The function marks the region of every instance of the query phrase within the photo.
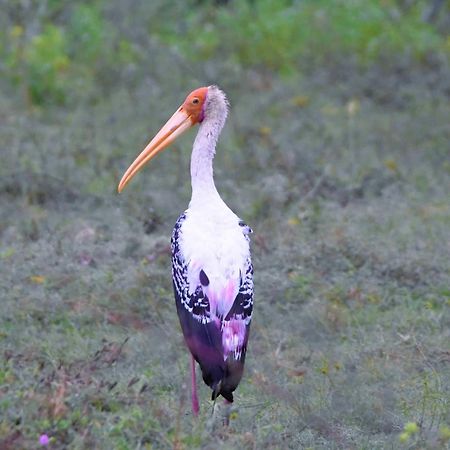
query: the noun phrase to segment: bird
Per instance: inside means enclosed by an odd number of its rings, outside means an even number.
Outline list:
[[[195,125],[200,126],[193,145],[190,164],[192,194],[188,207],[179,217],[172,232],[171,249],[172,277],[176,307],[185,342],[191,354],[191,398],[193,415],[198,416],[200,410],[196,382],[196,364],[200,365],[203,381],[212,389],[211,398],[215,405],[217,397],[222,396],[228,405],[233,403],[235,391],[243,375],[253,309],[253,268],[250,250],[250,236],[252,229],[228,207],[219,194],[214,182],[213,165],[217,141],[227,119],[229,103],[225,94],[219,87],[212,85],[196,89],[189,94],[178,109],[138,156],[125,172],[118,186],[119,194],[141,168],[182,134]]]

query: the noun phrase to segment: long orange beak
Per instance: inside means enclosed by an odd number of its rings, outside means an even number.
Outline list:
[[[118,186],[118,192],[120,193],[128,183],[141,168],[155,156],[169,145],[188,129],[195,124],[193,117],[184,110],[182,106],[167,122],[128,168],[122,178]]]

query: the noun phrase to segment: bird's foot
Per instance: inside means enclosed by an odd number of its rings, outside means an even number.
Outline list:
[[[218,431],[222,428],[223,429],[228,427],[230,423],[230,418],[234,409],[233,404],[225,400],[223,403],[218,401],[214,401],[212,410],[212,414],[207,422],[207,428],[210,432],[214,431]]]

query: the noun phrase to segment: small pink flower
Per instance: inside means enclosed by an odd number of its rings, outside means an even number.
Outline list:
[[[48,445],[50,440],[49,439],[48,435],[44,434],[42,434],[39,439],[39,441],[40,445],[45,446],[47,446]]]

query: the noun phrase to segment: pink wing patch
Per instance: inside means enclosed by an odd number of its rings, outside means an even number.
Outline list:
[[[235,359],[239,359],[241,355],[242,348],[245,341],[246,326],[244,320],[238,319],[231,319],[231,320],[223,322],[223,327],[222,342],[224,350],[224,359],[226,359],[230,353],[234,353]]]
[[[227,280],[210,277],[207,270],[203,270],[201,264],[197,261],[192,261],[189,266],[189,277],[190,291],[194,291],[200,282],[202,285],[203,291],[208,299],[211,319],[222,333],[223,356],[225,361],[231,354],[236,359],[240,359],[246,336],[246,325],[245,320],[234,318],[224,321],[233,306],[239,291],[239,287],[240,279],[231,278]],[[201,283],[200,273],[202,270],[204,283]]]

